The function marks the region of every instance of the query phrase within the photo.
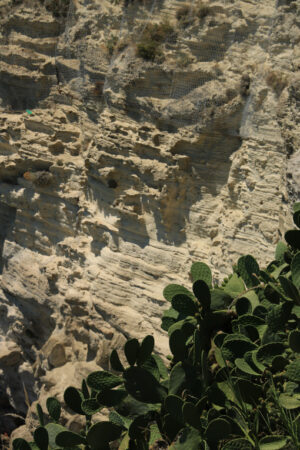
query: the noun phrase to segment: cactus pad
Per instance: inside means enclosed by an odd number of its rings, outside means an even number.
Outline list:
[[[212,276],[210,268],[205,263],[201,262],[197,262],[192,265],[191,270],[191,274],[193,282],[197,281],[198,280],[202,280],[209,286],[207,287],[211,287],[212,283]]]
[[[89,387],[98,392],[107,389],[111,389],[119,385],[123,382],[122,378],[119,377],[106,371],[96,371],[88,375],[87,379],[87,383]]]

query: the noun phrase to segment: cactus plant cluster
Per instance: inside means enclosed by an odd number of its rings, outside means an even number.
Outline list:
[[[165,288],[164,296],[170,305],[162,317],[162,328],[169,334],[170,355],[168,367],[154,351],[154,338],[149,335],[141,342],[130,338],[123,347],[127,364],[123,365],[117,351],[113,350],[110,357],[111,371],[92,372],[82,383],[82,388],[68,387],[64,394],[64,401],[73,411],[86,417],[86,427],[80,434],[69,431],[58,423],[60,415],[60,403],[54,398],[48,398],[47,405],[50,422],[46,424],[43,411],[38,407],[40,425],[34,433],[33,442],[29,443],[20,438],[13,441],[14,450],[80,449],[103,450],[114,448],[121,450],[142,450],[167,448],[171,450],[251,450],[300,449],[300,443],[300,208],[300,202],[294,205],[294,222],[298,229],[287,231],[284,242],[277,243],[275,258],[265,269],[261,269],[255,259],[249,255],[240,257],[231,275],[219,286],[214,282],[210,268],[204,263],[194,263],[191,268],[192,290],[173,283]],[[103,408],[110,408],[108,421],[93,423],[92,416]]]

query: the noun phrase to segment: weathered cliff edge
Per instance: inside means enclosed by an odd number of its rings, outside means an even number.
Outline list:
[[[207,14],[190,12],[183,22],[176,19],[176,13],[183,4],[199,8],[195,2],[134,0],[125,7],[122,1],[76,1],[66,8],[67,15],[53,10],[51,1],[0,1],[0,369],[1,412],[25,415],[27,409],[24,385],[31,404],[39,395],[43,405],[48,395],[57,395],[60,400],[65,386],[78,384],[82,376],[99,366],[107,368],[110,350],[123,344],[125,338],[155,334],[157,351],[166,353],[167,339],[160,329],[160,317],[165,303],[161,291],[169,282],[188,283],[188,271],[193,261],[204,261],[212,266],[216,281],[241,254],[251,253],[262,263],[271,259],[274,245],[290,225],[289,205],[299,196],[299,145],[300,57],[299,2],[286,0],[209,1]],[[148,24],[167,22],[175,29],[160,46],[161,55],[154,63],[136,56],[136,46]],[[0,430],[9,432],[23,421],[15,417],[0,415]],[[72,418],[74,430],[79,418]],[[27,425],[35,418],[29,414]]]

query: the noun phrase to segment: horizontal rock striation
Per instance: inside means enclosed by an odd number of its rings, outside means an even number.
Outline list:
[[[167,354],[167,339],[160,327],[160,317],[165,305],[161,290],[170,282],[189,284],[188,273],[192,261],[204,261],[212,266],[216,283],[241,254],[252,253],[262,265],[272,258],[274,245],[291,224],[290,204],[299,198],[299,142],[300,56],[299,3],[292,1],[254,0],[196,2],[135,0],[129,2],[102,0],[61,2],[25,0],[8,3],[0,0],[0,374],[0,410],[27,417],[27,427],[31,427],[35,419],[33,404],[27,414],[28,406],[39,397],[42,405],[49,394],[61,396],[76,371],[76,379],[99,366],[107,368],[110,349],[122,346],[126,338],[154,334],[157,352]],[[23,423],[21,418],[0,415],[0,429],[9,432]],[[155,42],[155,54],[149,58],[148,40]],[[66,415],[75,430],[81,420]]]

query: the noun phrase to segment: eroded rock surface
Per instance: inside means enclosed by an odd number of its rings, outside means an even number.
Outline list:
[[[167,354],[167,338],[160,328],[160,317],[165,304],[162,294],[165,285],[172,282],[189,284],[188,271],[193,261],[204,261],[212,266],[216,281],[227,272],[240,254],[251,253],[263,264],[272,258],[275,244],[291,224],[289,205],[299,197],[299,141],[300,57],[299,2],[286,0],[209,1],[205,15],[196,2],[135,0],[131,2],[99,0],[60,2],[26,0],[8,3],[0,0],[0,335],[0,410],[25,416],[30,404],[40,396],[43,404],[48,395],[61,395],[65,386],[79,382],[74,373],[81,376],[100,366],[106,369],[111,348],[122,346],[128,336],[140,338],[147,334],[155,334],[157,351]],[[142,40],[144,31],[151,23],[168,24],[168,32],[160,44],[155,62],[137,57],[137,46]],[[0,428],[9,432],[23,421],[12,416],[0,416]],[[186,2],[191,8],[184,20],[177,20],[177,12]],[[29,429],[34,420],[31,406],[27,421]]]

